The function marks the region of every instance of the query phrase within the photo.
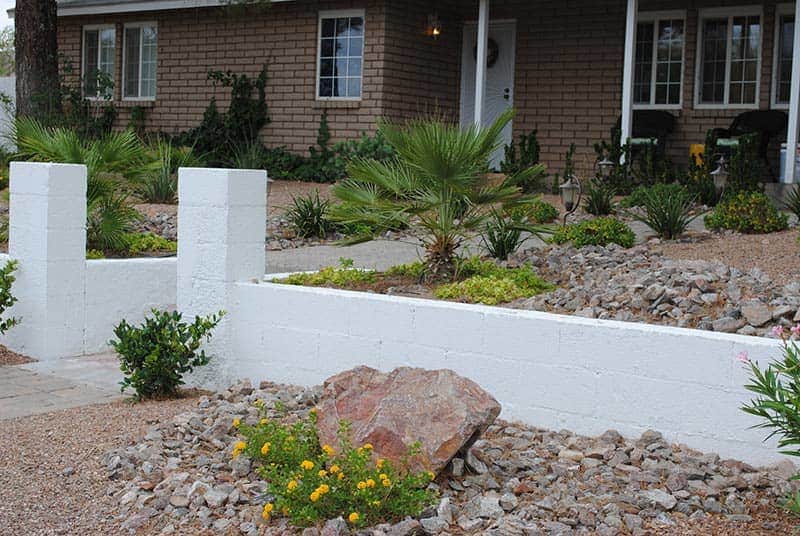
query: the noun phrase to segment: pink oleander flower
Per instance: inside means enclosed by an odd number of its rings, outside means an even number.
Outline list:
[[[791,333],[794,335],[800,336],[800,324],[798,324],[790,328]]]
[[[741,351],[736,357],[736,359],[740,362],[744,364],[750,364],[749,354],[745,351]]]
[[[775,337],[780,337],[782,336],[784,332],[784,328],[781,326],[774,326],[771,331],[772,335],[777,336]]]

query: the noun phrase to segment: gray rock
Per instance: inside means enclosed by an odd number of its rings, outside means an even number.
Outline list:
[[[221,506],[226,502],[228,497],[228,493],[221,491],[217,489],[211,489],[204,494],[204,498],[207,505],[211,508],[217,508]]]
[[[436,516],[436,517],[425,518],[420,520],[421,525],[426,534],[438,534],[444,531],[449,528],[449,523],[440,517]]]
[[[651,503],[665,510],[670,510],[674,508],[677,503],[677,499],[669,493],[659,489],[644,490],[639,494]]]
[[[342,517],[338,517],[338,518],[327,521],[323,527],[321,532],[321,536],[344,536],[349,534],[349,529],[346,521]]]
[[[176,508],[184,508],[188,507],[190,502],[188,497],[181,495],[171,495],[169,499],[169,504]]]
[[[769,307],[759,300],[752,300],[742,304],[741,309],[743,317],[744,316],[748,323],[756,327],[763,326],[772,320],[773,314]]]

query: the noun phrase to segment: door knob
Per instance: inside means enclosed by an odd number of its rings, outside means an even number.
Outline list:
[[[510,88],[505,88],[504,91],[504,97],[502,97],[506,100],[509,100],[510,98]]]

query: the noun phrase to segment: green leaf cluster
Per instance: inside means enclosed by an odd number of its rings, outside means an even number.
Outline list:
[[[763,193],[756,191],[739,191],[739,192],[725,197],[705,219],[706,226],[711,229],[728,229],[743,233],[767,233],[784,230],[788,227],[788,216],[778,210],[769,198]]]
[[[556,244],[571,242],[574,247],[578,248],[589,245],[605,246],[609,244],[614,243],[626,248],[632,247],[635,241],[635,235],[628,225],[617,219],[610,217],[603,217],[559,227],[554,231],[550,241]]]

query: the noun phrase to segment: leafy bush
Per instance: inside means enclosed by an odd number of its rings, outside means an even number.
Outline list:
[[[553,243],[560,244],[571,242],[577,248],[589,245],[605,246],[614,243],[626,248],[632,247],[635,241],[635,236],[632,230],[624,223],[614,218],[604,217],[558,227],[550,239]]]
[[[105,259],[106,257],[105,253],[101,251],[94,249],[87,249],[86,254],[86,259],[89,260],[94,260]]]
[[[267,170],[268,175],[271,179],[278,180],[295,179],[297,169],[303,162],[303,158],[299,155],[292,153],[284,147],[278,147],[276,148],[265,148],[261,165],[262,168]]]
[[[659,183],[649,186],[638,186],[627,196],[621,200],[620,205],[626,208],[637,207],[641,207],[645,205],[648,198],[652,195],[663,198],[684,195],[688,193],[687,188],[677,183]]]
[[[497,206],[523,205],[535,201],[534,197],[523,194],[520,184],[543,172],[541,164],[508,178],[501,184],[492,184],[487,176],[490,156],[499,144],[499,135],[514,114],[510,109],[487,129],[471,126],[465,128],[438,120],[419,120],[400,126],[382,122],[378,129],[397,153],[397,158],[382,162],[372,159],[354,160],[348,168],[349,178],[333,187],[333,193],[344,203],[332,209],[333,220],[347,224],[365,224],[373,230],[373,235],[356,237],[351,242],[369,240],[381,232],[403,226],[420,241],[426,252],[427,277],[435,280],[452,278],[458,247],[479,232]]]
[[[371,444],[355,447],[351,443],[348,424],[341,423],[338,450],[329,445],[320,445],[316,424],[316,413],[313,409],[306,419],[290,425],[270,419],[264,404],[258,404],[261,419],[255,426],[233,421],[244,439],[233,446],[233,457],[244,454],[256,462],[258,472],[267,482],[266,496],[272,501],[265,504],[262,510],[262,517],[267,520],[274,516],[285,516],[294,526],[305,527],[330,519],[341,517],[357,528],[387,522],[396,522],[408,516],[419,516],[423,509],[433,504],[436,496],[427,487],[435,475],[429,472],[414,473],[409,470],[407,461],[418,452],[419,444],[415,445],[396,467],[391,461],[375,457]]]
[[[342,288],[346,288],[354,285],[375,282],[377,277],[376,272],[354,268],[352,259],[340,259],[340,267],[325,267],[316,272],[292,274],[282,279],[274,279],[273,282],[292,285],[303,286],[330,286]]]
[[[559,214],[558,209],[551,204],[542,200],[535,200],[530,204],[530,208],[528,210],[528,216],[531,222],[535,224],[543,224],[552,222],[558,218]]]
[[[136,255],[148,252],[164,252],[173,253],[177,251],[177,242],[167,239],[153,233],[127,233],[124,239],[125,245],[125,252],[131,255]]]
[[[144,170],[135,188],[135,193],[146,203],[158,203],[173,204],[177,202],[177,174],[180,167],[200,167],[204,162],[193,151],[190,147],[179,147],[175,146],[163,136],[159,136],[150,150],[154,162]]]
[[[114,329],[115,340],[109,342],[119,356],[121,370],[125,378],[120,383],[122,392],[129,387],[134,389],[136,399],[176,396],[179,385],[184,384],[183,375],[190,372],[195,368],[207,364],[211,358],[200,347],[204,339],[209,340],[213,329],[217,326],[224,314],[223,310],[207,317],[197,316],[192,324],[183,323],[181,313],[177,312],[159,311],[153,308],[152,316],[146,317],[143,324],[138,327],[131,326],[123,319]]]
[[[330,207],[330,201],[320,199],[318,191],[314,191],[314,193],[303,196],[295,196],[292,200],[292,205],[287,211],[285,215],[290,224],[299,237],[306,238],[313,237],[324,238],[333,231],[335,226],[328,216]]]
[[[758,154],[759,133],[753,133],[738,137],[738,145],[732,152],[728,169],[729,175],[726,191],[732,193],[762,191],[761,181],[764,173],[764,165]]]
[[[17,302],[17,298],[12,294],[11,289],[15,279],[14,273],[18,266],[18,261],[14,260],[8,260],[0,270],[0,316],[4,315],[5,312]],[[0,318],[0,334],[4,334],[10,329],[20,322],[20,318],[11,317]]]
[[[752,191],[741,191],[737,193],[726,196],[705,219],[706,226],[711,229],[729,229],[744,233],[766,233],[783,230],[788,227],[788,216],[777,209],[766,195],[760,192]]]
[[[585,188],[584,194],[585,198],[584,207],[589,214],[600,216],[611,214],[613,211],[613,199],[616,192],[615,188],[606,184],[600,180],[595,179],[588,182]]]
[[[425,268],[425,264],[419,260],[411,263],[392,266],[385,271],[386,276],[405,276],[420,280],[424,276]]]
[[[653,187],[642,193],[644,216],[637,213],[630,213],[633,218],[644,223],[664,239],[673,239],[684,233],[691,222],[700,215],[691,215],[695,198],[683,188],[676,189],[672,188],[658,190]]]
[[[544,281],[528,265],[518,268],[502,268],[490,262],[483,262],[476,258],[468,261],[460,266],[460,275],[466,279],[438,286],[434,291],[435,297],[446,300],[451,300],[469,303],[479,303],[487,305],[494,305],[528,297],[553,290],[554,286]]]

